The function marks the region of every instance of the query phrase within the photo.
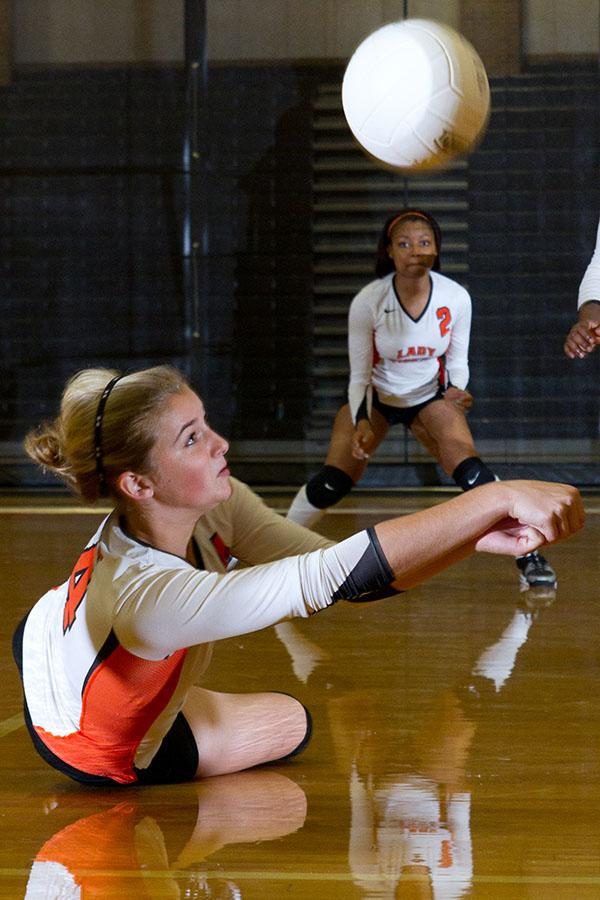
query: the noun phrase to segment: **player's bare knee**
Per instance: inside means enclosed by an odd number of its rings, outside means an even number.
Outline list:
[[[304,750],[310,741],[312,734],[312,718],[308,709],[299,701],[290,695],[285,695],[291,702],[288,708],[287,728],[288,732],[286,738],[289,748],[280,756],[274,761],[278,762],[286,760],[296,756]]]

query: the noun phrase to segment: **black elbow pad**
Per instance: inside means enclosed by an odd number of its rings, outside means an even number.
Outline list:
[[[345,600],[351,602],[369,602],[392,596],[400,592],[391,585],[394,575],[381,548],[377,537],[373,528],[368,528],[367,532],[369,539],[369,545],[356,565],[346,579],[332,596],[332,601]]]

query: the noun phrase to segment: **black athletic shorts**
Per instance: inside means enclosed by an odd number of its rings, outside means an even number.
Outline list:
[[[444,391],[441,387],[434,396],[423,402],[410,407],[397,407],[385,404],[379,399],[376,389],[373,389],[373,394],[372,405],[386,420],[390,426],[401,424],[409,429],[413,421],[420,411],[431,403],[438,400],[443,399]]]
[[[158,750],[148,767],[144,769],[134,769],[138,781],[131,784],[165,784],[191,781],[195,778],[198,766],[198,754],[197,745],[191,729],[183,714],[179,713],[162,741]],[[98,786],[125,786],[113,779],[84,772],[66,763],[58,757],[42,742],[33,726],[26,701],[24,699],[24,717],[26,726],[35,748],[41,757],[52,767],[82,784]],[[22,652],[23,634],[27,615],[17,627],[13,637],[13,654],[22,679]]]

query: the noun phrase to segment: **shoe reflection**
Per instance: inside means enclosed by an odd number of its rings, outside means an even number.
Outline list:
[[[307,810],[305,793],[291,779],[276,772],[256,769],[169,788],[169,793],[148,788],[127,790],[127,796],[112,791],[108,797],[125,796],[120,802],[82,817],[61,829],[48,839],[37,853],[30,872],[25,898],[108,897],[180,898],[184,896],[223,898],[242,897],[239,888],[227,879],[206,879],[201,865],[210,855],[229,844],[274,840],[303,828]],[[46,806],[52,813],[69,805],[79,810],[86,805],[96,810],[102,805],[102,793],[71,793],[50,799]],[[136,876],[144,879],[142,886]]]

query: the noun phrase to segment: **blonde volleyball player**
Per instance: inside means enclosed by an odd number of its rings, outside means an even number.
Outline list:
[[[465,414],[474,401],[467,388],[469,376],[468,352],[471,320],[471,299],[466,289],[440,273],[441,229],[434,217],[421,209],[405,209],[391,215],[384,224],[378,242],[375,272],[378,278],[364,287],[353,300],[349,312],[349,402],[337,412],[325,465],[301,488],[290,506],[288,517],[310,528],[318,521],[326,509],[341,500],[361,478],[369,461],[391,426],[401,424],[411,432],[465,492],[495,479],[494,473],[479,457]],[[542,555],[535,551],[516,559],[522,589],[556,587],[556,573]]]
[[[294,755],[304,747],[311,733],[308,712],[297,699],[276,691],[242,694],[214,692],[196,685],[210,662],[212,642],[261,629],[294,617],[308,617],[340,601],[368,601],[410,588],[475,551],[520,555],[574,534],[584,523],[581,495],[571,486],[532,482],[493,482],[424,511],[386,521],[332,545],[318,547],[315,536],[270,512],[244,487],[231,478],[226,459],[227,441],[210,428],[202,401],[176,369],[161,366],[123,375],[104,369],[83,370],[66,384],[58,417],[27,436],[26,447],[32,459],[63,478],[87,503],[108,496],[115,506],[82,550],[64,584],[48,591],[34,606],[14,633],[13,650],[23,681],[26,724],[37,752],[54,768],[82,783],[122,785],[175,782],[237,771]],[[227,571],[231,555],[248,566]]]
[[[594,350],[600,343],[600,223],[599,221],[595,251],[580,284],[578,295],[578,320],[571,328],[565,340],[564,349],[565,354],[571,359],[583,358]]]

